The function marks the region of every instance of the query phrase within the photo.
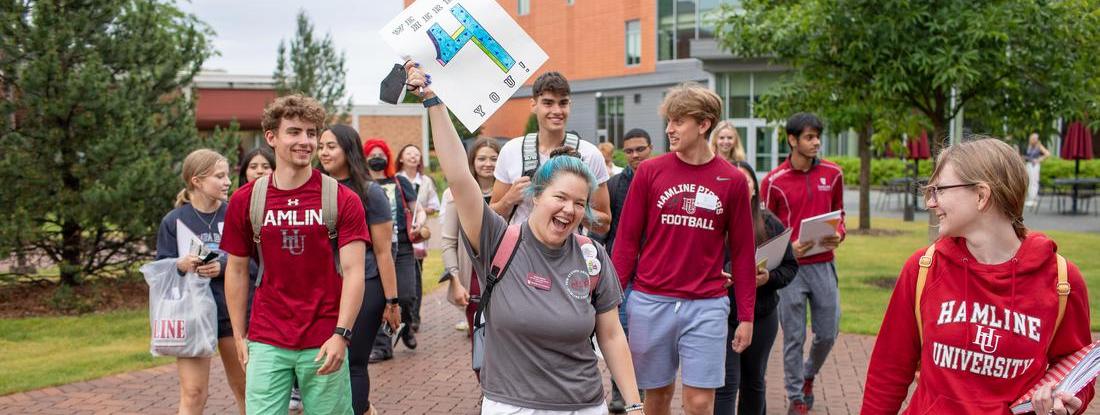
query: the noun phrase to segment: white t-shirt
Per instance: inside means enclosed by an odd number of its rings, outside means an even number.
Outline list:
[[[522,152],[523,136],[507,141],[499,153],[494,175],[497,180],[511,185],[523,175],[523,156]],[[583,161],[585,162],[596,179],[597,185],[605,183],[609,177],[602,154],[595,145],[582,139],[579,143],[579,152]],[[523,202],[519,205],[509,223],[521,223],[529,217],[533,204],[531,199],[525,198]],[[549,153],[539,153],[540,165],[548,160]]]

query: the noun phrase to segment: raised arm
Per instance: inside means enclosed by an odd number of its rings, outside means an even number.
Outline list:
[[[444,173],[455,201],[455,208],[458,213],[460,225],[474,251],[480,252],[480,236],[483,211],[485,204],[478,184],[467,166],[466,152],[450,118],[446,106],[441,104],[427,108],[431,125],[434,147],[439,158],[439,164]],[[407,82],[424,101],[436,97],[425,74],[416,63],[407,62],[405,66],[407,73]]]

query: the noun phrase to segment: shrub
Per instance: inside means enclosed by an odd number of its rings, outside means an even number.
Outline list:
[[[911,160],[896,159],[874,158],[871,164],[871,186],[881,186],[887,181],[898,178],[912,176]],[[1054,178],[1074,178],[1074,161],[1055,158],[1049,158],[1043,161],[1040,172],[1040,181],[1043,186],[1050,186]],[[837,156],[826,158],[837,164],[843,169],[846,187],[858,187],[859,171],[859,157]],[[1095,160],[1081,160],[1079,177],[1100,177],[1100,159]],[[932,160],[922,160],[919,165],[921,178],[931,176]]]

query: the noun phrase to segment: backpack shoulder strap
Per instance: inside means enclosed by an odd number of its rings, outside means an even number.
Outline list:
[[[918,330],[919,338],[923,344],[923,331],[921,311],[921,301],[923,292],[926,282],[928,272],[932,262],[935,251],[935,242],[927,248],[924,255],[920,257],[918,264],[919,266],[915,294],[914,309]]]
[[[540,164],[538,148],[538,133],[531,133],[526,135],[523,139],[521,150],[522,150],[522,161],[523,159],[522,172],[523,175],[533,175],[538,168]]]
[[[333,257],[335,269],[338,275],[343,276],[340,261],[337,224],[338,218],[338,194],[339,184],[336,178],[323,174],[321,175],[322,181],[321,191],[322,203],[322,219],[327,231]]]
[[[514,224],[508,226],[493,256],[490,271],[487,277],[492,279],[492,283],[499,281],[507,267],[513,258],[520,239],[520,224]]]
[[[563,146],[570,147],[579,152],[580,151],[579,147],[580,137],[576,134],[572,132],[566,132],[564,141]]]
[[[1056,322],[1054,329],[1055,334],[1059,328],[1064,316],[1068,300],[1068,296],[1071,291],[1071,287],[1068,281],[1068,268],[1066,259],[1061,254],[1056,254],[1057,264],[1058,283],[1056,287],[1058,295],[1058,312]]]
[[[270,175],[265,175],[255,180],[250,197],[249,216],[253,233],[253,240],[257,255],[258,271],[255,286],[259,286],[262,280],[264,273],[264,263],[261,244],[261,231],[266,213],[266,196],[270,180]]]
[[[521,238],[521,229],[519,224],[509,225],[501,239],[493,255],[489,275],[486,276],[486,282],[485,287],[481,288],[480,297],[473,319],[475,327],[481,327],[486,323],[489,305],[494,287],[501,279],[505,270],[514,256],[516,249]],[[476,280],[476,274],[471,283],[472,285]]]
[[[338,208],[338,203],[337,199],[339,184],[336,179],[330,176],[322,174],[322,218],[328,232],[329,239],[337,239],[338,234],[337,230]]]
[[[268,188],[270,177],[268,174],[255,180],[250,197],[250,201],[249,216],[253,233],[253,243],[260,244],[260,233],[266,211],[266,195]]]

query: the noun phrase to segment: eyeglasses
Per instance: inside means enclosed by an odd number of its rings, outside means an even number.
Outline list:
[[[640,154],[645,151],[649,148],[648,144],[647,146],[644,146],[632,148],[626,148],[622,151],[627,155],[629,155]]]
[[[965,184],[943,185],[930,185],[922,187],[921,190],[923,196],[926,201],[930,201],[938,203],[938,197],[942,196],[944,191],[954,188],[969,187],[978,185],[978,183],[963,183]]]

